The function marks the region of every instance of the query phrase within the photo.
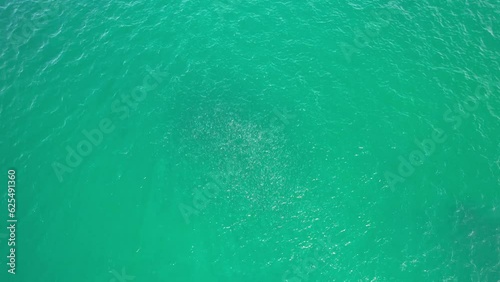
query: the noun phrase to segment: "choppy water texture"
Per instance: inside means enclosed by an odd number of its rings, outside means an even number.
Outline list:
[[[18,230],[17,275],[6,274],[6,229],[0,233],[1,281],[87,282],[138,281],[498,281],[500,277],[500,171],[499,2],[491,0],[465,1],[253,1],[231,0],[199,1],[2,1],[0,5],[1,40],[0,57],[1,174],[5,175],[0,204],[1,218],[7,218],[7,168],[17,169]]]

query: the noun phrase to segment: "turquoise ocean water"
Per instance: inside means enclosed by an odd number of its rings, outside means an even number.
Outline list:
[[[0,281],[84,282],[169,281],[500,281],[500,143],[499,2],[494,0],[462,1],[260,1],[224,0],[142,1],[0,0],[0,172],[4,180],[0,186]],[[7,170],[16,170],[16,275],[8,273]]]

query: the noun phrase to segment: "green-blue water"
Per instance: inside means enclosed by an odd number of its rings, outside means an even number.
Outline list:
[[[84,282],[171,281],[500,281],[500,170],[499,1],[253,1],[231,0],[199,1],[25,1],[1,0],[0,5],[0,174],[5,181],[0,182],[0,281]],[[16,169],[16,275],[9,274],[7,236],[7,169]]]

